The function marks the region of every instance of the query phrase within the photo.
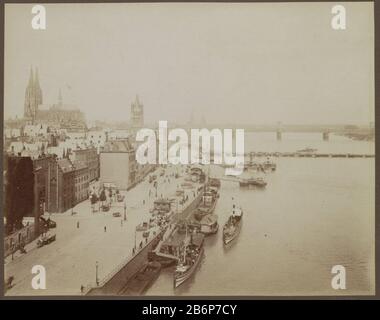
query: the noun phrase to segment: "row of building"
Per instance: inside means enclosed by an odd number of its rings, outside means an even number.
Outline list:
[[[138,95],[130,107],[131,117],[128,128],[117,128],[96,127],[88,128],[84,115],[77,107],[64,104],[61,92],[59,92],[58,102],[50,106],[43,104],[43,92],[39,83],[38,70],[31,70],[29,80],[25,92],[24,114],[22,118],[9,119],[5,121],[4,136],[4,191],[6,191],[7,181],[11,183],[8,178],[17,176],[17,167],[18,159],[32,161],[33,169],[34,190],[28,191],[34,195],[35,208],[28,211],[31,216],[47,212],[52,213],[62,213],[89,197],[91,183],[100,180],[100,185],[110,185],[122,190],[127,190],[136,184],[150,171],[152,167],[139,165],[136,161],[135,154],[136,146],[133,139],[137,128],[141,128],[144,123],[144,115],[143,106],[139,100]],[[9,163],[14,168],[6,168]],[[23,171],[27,167],[20,166]],[[23,201],[21,194],[19,201]]]
[[[41,154],[37,157],[32,157],[8,154],[4,155],[4,181],[5,191],[7,183],[12,183],[8,177],[9,170],[18,170],[7,165],[14,162],[18,158],[30,158],[33,163],[35,190],[30,190],[30,192],[37,193],[37,196],[40,213],[48,212],[52,213],[59,212],[64,212],[89,197],[89,183],[99,178],[99,158],[95,147],[83,150],[76,150],[69,154],[64,158],[59,158],[53,154]],[[35,214],[30,211],[30,215]]]

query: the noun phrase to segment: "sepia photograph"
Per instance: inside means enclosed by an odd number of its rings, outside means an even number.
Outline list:
[[[208,297],[258,297],[375,296],[375,117],[374,2],[202,3],[9,3],[4,6],[3,192],[3,294],[7,297]]]

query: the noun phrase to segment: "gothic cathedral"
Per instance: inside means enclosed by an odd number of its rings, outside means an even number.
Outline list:
[[[42,91],[40,87],[38,73],[38,69],[36,69],[35,74],[34,76],[33,69],[31,68],[29,81],[26,90],[25,94],[24,113],[24,117],[32,119],[34,121],[36,117],[38,109],[38,106],[42,104],[43,102],[42,95]]]

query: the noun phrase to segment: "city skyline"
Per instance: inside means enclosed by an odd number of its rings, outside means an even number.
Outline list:
[[[376,212],[374,89],[374,3],[186,3],[13,4],[5,6],[4,76],[3,189],[4,295],[8,297],[102,297],[195,297],[199,296],[252,297],[335,297],[374,296],[376,292],[375,236]],[[205,304],[192,312],[204,313]]]
[[[196,119],[212,119],[216,123],[259,123],[343,123],[368,123],[374,121],[372,4],[347,3],[348,27],[342,34],[330,28],[331,9],[328,4],[279,5],[275,14],[264,4],[240,4],[231,8],[226,4],[199,6],[173,4],[159,5],[116,4],[100,8],[96,5],[47,5],[47,29],[41,32],[30,29],[31,5],[6,5],[5,70],[5,118],[22,116],[25,90],[31,65],[38,67],[41,86],[46,104],[56,103],[60,88],[65,102],[75,105],[85,113],[87,120],[128,121],[130,117],[130,105],[138,93],[145,109],[147,123],[156,123],[161,120],[186,124],[194,113]],[[25,50],[19,50],[21,44]],[[173,16],[182,17],[174,20]]]

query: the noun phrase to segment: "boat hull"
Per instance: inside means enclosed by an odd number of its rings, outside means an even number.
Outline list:
[[[180,275],[176,274],[174,274],[174,288],[176,288],[178,287],[190,278],[191,278],[196,270],[196,269],[200,263],[201,260],[204,254],[204,248],[202,247],[198,256],[196,260],[189,270],[188,270],[184,273]]]
[[[203,229],[202,231],[202,228],[200,232],[207,236],[208,235],[212,235],[217,233],[219,228],[219,224],[218,224],[213,228],[208,228],[207,230]]]
[[[130,296],[134,296],[143,295],[150,288],[153,283],[158,277],[161,271],[161,267],[160,263],[156,262],[149,262],[134,275],[127,283],[123,289],[119,293],[119,295]]]
[[[217,198],[215,198],[211,206],[212,207],[199,207],[194,216],[197,220],[200,220],[205,216],[214,212],[216,206]]]
[[[227,235],[224,231],[223,234],[223,241],[224,245],[227,245],[233,241],[240,233],[242,225],[242,220],[240,220],[237,225],[235,231],[232,235]]]

